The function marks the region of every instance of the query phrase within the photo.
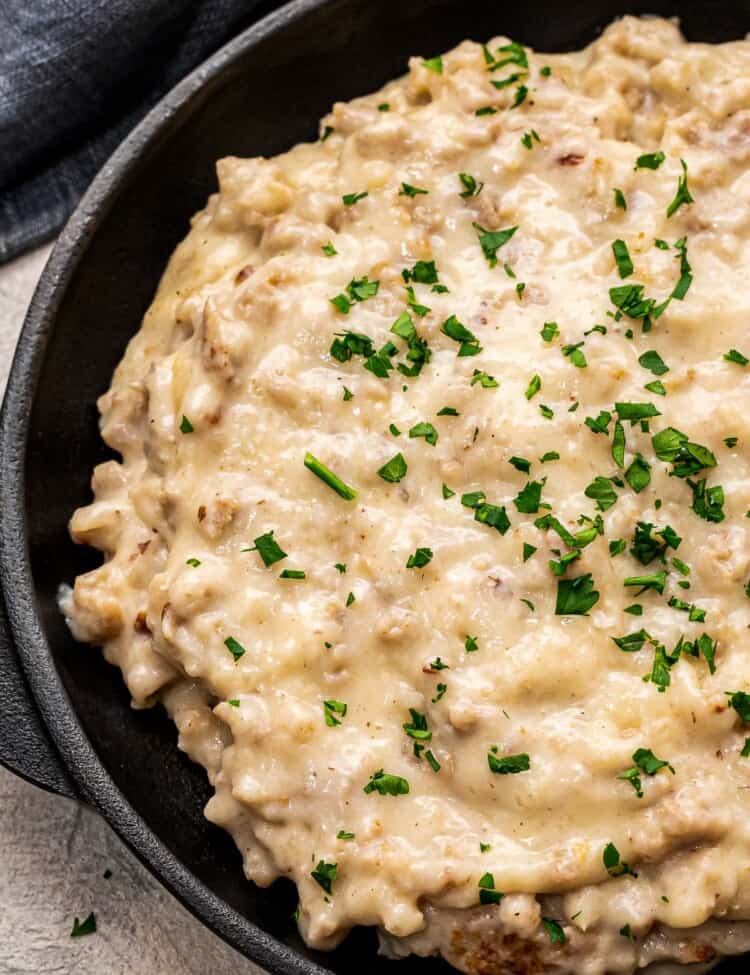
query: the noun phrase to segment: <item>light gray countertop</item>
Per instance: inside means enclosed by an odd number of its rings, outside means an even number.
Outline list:
[[[0,975],[200,975],[262,975],[260,969],[244,959],[207,930],[158,884],[97,815],[73,802],[46,794],[0,768]],[[4,388],[17,335],[29,300],[50,250],[47,246],[0,268],[0,393]],[[70,933],[75,915],[82,919],[92,910],[96,915],[98,929],[95,935],[71,940]]]

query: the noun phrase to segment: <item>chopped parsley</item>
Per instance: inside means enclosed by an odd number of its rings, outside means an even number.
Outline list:
[[[552,342],[560,333],[558,324],[555,322],[545,322],[540,333],[545,342]]]
[[[615,402],[615,409],[618,416],[621,421],[630,421],[633,426],[641,420],[661,415],[658,409],[651,403],[623,402]]]
[[[540,68],[539,72],[541,76],[545,77],[549,77],[552,73],[551,66],[547,65]]]
[[[625,875],[637,876],[626,862],[621,860],[619,852],[614,844],[615,843],[609,842],[604,849],[602,858],[604,866],[611,877],[617,877]]]
[[[473,387],[478,382],[484,389],[492,388],[496,388],[500,385],[494,377],[483,371],[475,369],[470,383]]]
[[[398,194],[399,196],[404,195],[412,198],[418,195],[427,195],[429,191],[424,189],[413,186],[405,182],[401,182],[401,189]]]
[[[666,157],[663,151],[656,151],[658,152],[643,154],[637,158],[634,168],[636,170],[643,168],[654,170],[658,169],[664,161]]]
[[[736,349],[732,348],[722,356],[727,361],[734,363],[743,367],[747,366],[750,361],[747,357]]]
[[[431,423],[423,421],[413,426],[409,431],[409,438],[424,438],[427,443],[434,446],[437,442],[438,438],[438,432]]]
[[[354,594],[351,590],[347,596],[345,604],[347,608],[353,604],[357,600]]]
[[[423,60],[422,65],[426,68],[438,74],[443,74],[443,61],[441,56],[437,56],[433,58]]]
[[[615,557],[625,551],[627,547],[627,543],[625,539],[614,539],[609,541],[609,553],[611,557]]]
[[[279,578],[283,579],[302,580],[306,579],[306,574],[304,570],[290,569],[285,569],[280,573]]]
[[[514,504],[519,512],[526,513],[537,513],[539,509],[541,498],[541,494],[544,482],[534,481],[529,481],[514,499]]]
[[[197,567],[201,565],[201,561],[196,558],[190,558],[186,560],[186,564],[192,567]]]
[[[340,574],[345,574],[347,570],[347,565],[344,563],[335,563],[334,566]]]
[[[341,725],[343,717],[347,714],[347,704],[336,700],[324,700],[323,705],[325,724],[330,727],[335,727]]]
[[[735,692],[728,692],[730,704],[740,718],[743,723],[750,724],[750,694],[740,691]]]
[[[629,468],[626,470],[624,475],[625,479],[635,493],[639,493],[647,487],[651,480],[650,465],[640,454],[636,454]]]
[[[436,689],[436,696],[431,699],[431,703],[438,703],[443,697],[447,690],[447,684],[443,683],[438,683]]]
[[[724,520],[725,514],[723,507],[725,497],[723,488],[719,485],[715,485],[709,488],[706,485],[706,479],[695,482],[687,478],[687,482],[693,494],[692,510],[701,518],[712,523],[718,523]]]
[[[469,198],[478,196],[484,186],[484,182],[478,181],[470,174],[461,172],[459,175],[459,179],[464,189],[460,192],[459,196],[463,198]]]
[[[611,452],[614,461],[620,467],[624,467],[624,460],[626,441],[624,429],[619,420],[615,422]]]
[[[391,483],[398,483],[407,473],[408,467],[403,455],[399,452],[377,471],[378,475],[384,480]]]
[[[479,648],[478,641],[478,637],[472,636],[467,635],[465,639],[464,646],[466,652],[476,652]]]
[[[555,615],[587,615],[589,610],[598,602],[600,594],[594,587],[592,575],[588,573],[579,577],[567,579],[558,579]]]
[[[430,261],[418,260],[411,269],[405,268],[402,272],[402,277],[405,283],[411,282],[426,284],[433,284],[438,282],[438,273],[435,261]]]
[[[537,547],[528,543],[524,542],[523,545],[522,556],[524,563],[537,551]]]
[[[625,211],[627,210],[627,203],[623,193],[619,188],[614,188],[613,191],[615,203],[615,206]]]
[[[540,376],[536,373],[529,382],[524,394],[527,400],[531,400],[540,390],[542,385]]]
[[[399,776],[387,773],[382,768],[372,774],[369,782],[365,785],[363,790],[366,794],[370,794],[376,791],[381,795],[387,795],[396,796],[409,794],[410,788],[407,780]]]
[[[348,313],[353,303],[365,301],[375,296],[379,289],[379,281],[371,281],[366,274],[362,279],[352,279],[346,287],[346,294],[342,293],[329,300],[343,315]],[[339,361],[343,362],[349,360],[353,354],[369,356],[374,352],[372,342],[367,336],[353,332],[346,332],[340,337],[344,340],[339,343],[335,342],[331,349],[331,354]],[[334,349],[340,350],[342,354],[337,354]]]
[[[304,455],[304,466],[307,468],[344,499],[349,501],[353,500],[357,497],[358,493],[354,488],[350,487],[320,461],[309,452]]]
[[[273,537],[275,532],[271,531],[254,539],[254,546],[243,551],[257,551],[265,565],[267,567],[287,557],[287,553],[283,551]]]
[[[97,930],[97,926],[95,913],[91,912],[83,921],[79,921],[79,917],[75,917],[70,935],[71,938],[78,938],[94,934]]]
[[[237,708],[241,707],[240,706],[240,700],[238,699],[229,699],[227,703],[231,706]]]
[[[667,391],[663,384],[660,380],[655,380],[644,385],[644,388],[648,391],[653,393],[657,395],[665,396]]]
[[[461,415],[454,407],[445,406],[439,410],[436,414],[436,416],[446,416],[457,417]]]
[[[478,882],[480,904],[486,905],[499,904],[504,895],[499,891],[495,889],[494,875],[488,872],[482,876]]]
[[[528,150],[532,150],[534,142],[541,143],[541,139],[536,131],[533,128],[532,130],[525,132],[521,138],[521,144]]]
[[[189,434],[194,432],[194,426],[187,417],[183,413],[179,429],[182,434]]]
[[[332,885],[337,876],[337,863],[328,863],[320,859],[315,869],[311,872],[311,876],[327,894],[332,894]]]
[[[497,251],[505,245],[513,236],[519,227],[515,226],[503,230],[495,231],[489,231],[474,221],[473,226],[477,232],[481,248],[486,259],[490,267],[493,268],[497,265]]]
[[[377,107],[378,111],[383,112],[389,111],[390,109],[390,103],[386,102],[382,102],[384,103],[379,103]]]
[[[549,937],[552,944],[565,944],[567,939],[564,931],[561,925],[556,921],[549,918],[542,918],[542,924]]]
[[[635,764],[631,767],[618,775],[618,779],[629,781],[639,798],[643,798],[643,792],[641,775],[655,776],[660,770],[665,768],[675,775],[675,770],[669,762],[658,759],[650,749],[639,748],[633,753],[632,760]]]
[[[415,553],[409,556],[406,564],[406,568],[421,568],[429,564],[433,557],[433,553],[430,548],[422,547],[418,547],[415,552]]]
[[[231,654],[236,662],[246,653],[245,649],[234,637],[230,636],[224,640],[224,644]]]
[[[321,248],[325,256],[329,257],[336,256],[338,253],[331,241],[321,246]]]
[[[612,249],[619,275],[621,279],[629,276],[633,273],[634,267],[628,249],[627,244],[621,239],[616,239],[612,244]]]
[[[479,117],[489,115],[497,114],[498,109],[492,106],[486,106],[476,110],[475,115]]]
[[[348,841],[355,839],[355,833],[349,831],[341,830],[337,833],[337,839]]]
[[[343,400],[348,401],[352,399],[354,395],[351,390],[350,391],[345,385],[343,388]]]
[[[545,463],[553,461],[556,461],[560,459],[560,454],[556,451],[546,451],[539,459],[540,463]]]
[[[554,412],[548,405],[544,404],[539,404],[539,410],[540,414],[547,419],[552,419],[554,416]]]
[[[508,461],[514,468],[524,473],[529,473],[531,468],[531,462],[525,458],[513,456]]]
[[[369,192],[365,191],[363,192],[346,194],[342,196],[343,203],[347,206],[351,206],[363,199],[369,196]]]
[[[447,336],[460,344],[458,355],[460,357],[474,356],[481,352],[482,348],[477,337],[458,320],[455,315],[452,315],[441,324],[440,332]]]
[[[667,208],[666,215],[668,219],[684,204],[691,204],[694,200],[688,188],[687,170],[687,166],[684,159],[680,159],[682,170],[682,174],[678,180],[678,184],[675,196]]]
[[[446,485],[443,482],[442,487],[442,494],[443,498],[447,500],[454,496],[456,492],[452,490]]]
[[[672,427],[668,427],[652,436],[652,446],[658,459],[673,465],[672,476],[686,478],[704,469],[716,466],[716,459],[712,452],[706,447],[690,441],[687,435]]]
[[[584,492],[587,497],[596,502],[597,508],[601,511],[605,511],[612,507],[618,500],[618,496],[614,488],[612,479],[604,476],[597,476],[592,483],[587,486]]]
[[[518,107],[524,102],[528,94],[528,89],[526,85],[519,85],[516,89],[514,98],[511,104],[511,109]]]
[[[320,141],[323,142],[327,140],[331,134],[335,131],[333,126],[326,125],[323,130],[320,136]]]
[[[627,587],[640,586],[640,591],[635,595],[639,595],[648,590],[653,590],[662,595],[668,573],[665,569],[654,573],[625,578],[623,585]]]
[[[564,356],[569,358],[572,364],[578,368],[587,368],[587,361],[585,355],[580,349],[585,343],[582,341],[578,343],[565,345],[561,347],[561,351]]]
[[[509,774],[516,774],[530,770],[530,759],[529,755],[525,753],[521,753],[514,755],[499,757],[496,755],[497,749],[495,745],[487,754],[488,764],[490,771],[496,774],[506,775]]]

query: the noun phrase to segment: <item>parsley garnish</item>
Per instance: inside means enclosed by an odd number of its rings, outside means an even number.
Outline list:
[[[551,66],[547,65],[540,68],[539,72],[541,76],[545,77],[549,77],[552,72]]]
[[[413,426],[409,431],[409,438],[424,438],[427,443],[434,446],[437,442],[438,438],[438,432],[431,423],[423,421]]]
[[[495,889],[495,883],[493,875],[488,872],[482,876],[478,882],[480,904],[486,905],[495,904],[499,904],[504,895]]]
[[[91,912],[83,921],[79,921],[78,917],[74,918],[73,926],[70,935],[71,938],[77,938],[91,935],[97,931],[97,927],[95,913]]]
[[[634,270],[634,266],[630,257],[627,245],[622,239],[616,239],[612,244],[612,249],[620,278],[625,278],[631,275]]]
[[[537,547],[529,543],[523,542],[523,548],[522,553],[523,561],[525,562],[537,551]]]
[[[650,467],[649,463],[640,454],[636,454],[629,468],[626,470],[624,475],[625,479],[635,493],[639,493],[647,487],[651,480]]]
[[[283,551],[273,537],[274,532],[270,531],[254,539],[254,546],[243,551],[257,551],[266,566],[270,566],[279,561],[287,557],[287,553]]]
[[[620,467],[624,467],[624,458],[626,442],[624,429],[619,420],[615,422],[611,452],[614,461]]]
[[[238,699],[229,699],[227,703],[231,706],[236,708],[240,707],[240,700]]]
[[[663,151],[659,151],[652,153],[644,154],[638,157],[635,164],[634,169],[637,170],[641,168],[645,168],[655,170],[663,163],[666,157]]]
[[[700,517],[709,522],[718,523],[724,520],[725,514],[723,507],[725,497],[723,488],[718,484],[707,489],[705,478],[695,483],[687,477],[687,482],[693,494],[692,510]]]
[[[436,696],[431,699],[431,703],[438,703],[443,697],[447,690],[447,684],[443,683],[438,683],[436,689]]]
[[[483,371],[475,369],[470,383],[473,387],[477,382],[485,389],[498,387],[499,383],[494,377]]]
[[[624,552],[627,547],[627,543],[625,539],[614,539],[609,541],[609,553],[612,558]]]
[[[531,400],[540,390],[542,385],[540,376],[536,373],[530,380],[525,392],[525,396],[527,400]]]
[[[516,89],[514,99],[511,105],[511,109],[518,107],[524,102],[528,94],[528,88],[524,85],[519,85]]]
[[[438,74],[443,74],[443,62],[441,56],[437,56],[430,59],[424,59],[422,63],[424,67]]]
[[[279,578],[284,579],[302,580],[306,578],[306,574],[304,570],[289,569],[285,569],[280,573]]]
[[[651,777],[655,776],[661,769],[666,768],[674,775],[676,771],[669,762],[658,759],[650,749],[639,748],[633,754],[632,758],[634,766],[619,774],[618,779],[629,781],[636,792],[638,798],[643,798],[641,774],[645,774]]]
[[[224,644],[231,653],[236,663],[245,653],[245,649],[234,637],[230,636],[225,639]]]
[[[652,445],[657,458],[673,465],[672,476],[686,478],[704,469],[716,466],[716,459],[712,452],[704,446],[691,442],[685,434],[672,427],[668,427],[652,436]]]
[[[739,365],[743,367],[747,365],[750,361],[744,354],[733,348],[722,356],[725,360]]]
[[[455,315],[452,315],[442,323],[440,331],[447,336],[460,344],[458,355],[460,357],[474,356],[481,352],[482,348],[477,337],[458,320]]]
[[[556,451],[546,451],[539,459],[540,463],[545,463],[558,460],[560,459],[560,454]]]
[[[342,196],[343,203],[347,206],[351,206],[363,199],[369,196],[368,190],[363,192],[346,194]]]
[[[637,876],[626,862],[621,860],[619,852],[612,842],[608,843],[603,852],[603,862],[604,866],[611,877],[616,877],[628,874],[636,878]]]
[[[524,473],[529,473],[531,468],[531,462],[524,458],[513,456],[508,461],[514,468]]]
[[[548,419],[552,419],[554,416],[554,412],[548,405],[544,404],[539,404],[539,411],[544,418]]]
[[[323,703],[324,716],[326,725],[330,727],[335,727],[341,725],[341,719],[347,714],[347,704],[336,700],[325,700]],[[337,715],[341,715],[340,719]]]
[[[491,772],[502,775],[511,774],[516,774],[530,770],[530,758],[528,754],[522,753],[508,756],[498,757],[496,753],[497,750],[495,746],[487,753],[488,765]]]
[[[325,256],[329,257],[336,256],[338,253],[335,248],[332,242],[330,241],[320,247],[322,250]]]
[[[479,649],[478,640],[476,636],[471,636],[467,635],[465,639],[464,646],[466,652],[474,652]]]
[[[322,134],[320,136],[320,141],[323,142],[327,140],[330,135],[334,132],[334,126],[326,125],[323,130]]]
[[[354,594],[351,590],[347,596],[345,604],[347,608],[353,604],[357,600]]]
[[[750,694],[740,691],[735,692],[727,692],[729,696],[729,702],[732,707],[740,718],[743,723],[750,724]]]
[[[536,131],[533,129],[528,132],[525,132],[521,139],[522,145],[528,150],[532,150],[534,141],[540,144],[541,140]]]
[[[405,182],[401,182],[401,189],[398,194],[399,196],[404,195],[412,198],[418,195],[427,195],[429,191],[424,189],[413,186]]]
[[[189,434],[194,432],[194,426],[186,416],[182,414],[182,417],[179,429],[182,434]]]
[[[382,768],[372,774],[369,781],[363,790],[367,794],[377,791],[381,795],[387,795],[396,796],[409,794],[410,788],[407,780],[399,776],[387,773]]]
[[[458,195],[463,198],[468,198],[478,196],[484,186],[484,182],[479,182],[470,174],[461,172],[458,178],[465,189]]]
[[[443,483],[442,488],[442,494],[443,498],[447,500],[454,496],[456,492],[450,489],[448,486]]]
[[[378,111],[383,112],[389,111],[390,109],[390,103],[386,102],[382,102],[384,103],[379,103],[377,107]]]
[[[648,590],[653,590],[662,595],[668,572],[665,569],[654,573],[636,576],[626,578],[623,583],[626,587],[639,586],[641,587],[636,596]]]
[[[565,944],[567,939],[563,929],[557,921],[549,918],[542,918],[542,923],[552,943]]]
[[[439,410],[436,414],[436,416],[446,416],[457,417],[461,415],[454,407],[445,406]]]
[[[669,205],[666,212],[667,218],[671,217],[683,204],[689,204],[695,201],[689,191],[687,177],[687,166],[683,158],[681,159],[682,175],[678,180],[678,184],[675,196]]]
[[[579,368],[583,368],[587,367],[587,361],[584,353],[580,350],[584,343],[584,341],[574,344],[570,344],[562,346],[561,351],[564,356],[569,358],[573,365]]]
[[[377,471],[378,475],[384,480],[391,483],[397,483],[406,475],[408,468],[406,461],[401,453],[398,453]]]
[[[630,421],[632,426],[644,419],[661,415],[658,409],[651,403],[635,403],[631,402],[623,403],[615,403],[615,410],[622,421]]]
[[[304,455],[304,466],[308,469],[325,483],[344,499],[349,501],[353,500],[357,497],[358,493],[355,489],[349,486],[320,461],[309,452]]]
[[[337,876],[337,863],[328,863],[320,859],[315,869],[311,872],[311,876],[327,894],[332,894],[332,884],[335,880]]]
[[[557,585],[556,615],[587,615],[589,610],[598,602],[600,594],[595,590],[591,573],[587,574],[578,577],[569,579],[559,579]]]
[[[190,558],[186,560],[186,564],[192,567],[197,567],[201,565],[201,561],[196,558]]]
[[[649,350],[641,355],[638,360],[640,365],[657,376],[661,376],[669,372],[669,368],[664,362],[659,354],[654,350]]]
[[[497,251],[505,245],[510,240],[517,230],[517,226],[498,231],[488,231],[475,221],[472,225],[478,233],[479,242],[485,257],[490,267],[493,268],[497,265]]]
[[[498,111],[498,109],[492,106],[485,106],[475,111],[475,116],[483,116],[496,114]]]
[[[622,192],[619,188],[614,188],[613,191],[614,194],[615,206],[625,211],[627,210],[627,203],[625,198]]]
[[[430,548],[422,547],[418,547],[415,552],[415,553],[409,556],[406,564],[406,568],[421,568],[429,564],[433,557],[433,553]]]
[[[618,500],[618,495],[614,489],[612,479],[602,476],[597,476],[592,483],[587,486],[584,493],[587,497],[596,502],[597,508],[601,511],[605,511],[612,507]]]
[[[558,324],[555,322],[545,322],[540,333],[545,342],[552,342],[560,334]]]
[[[350,391],[345,385],[343,388],[343,400],[348,401],[352,399],[354,395],[351,390]]]

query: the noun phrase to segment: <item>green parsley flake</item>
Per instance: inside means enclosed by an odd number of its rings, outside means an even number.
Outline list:
[[[625,211],[627,210],[627,203],[625,198],[622,192],[619,188],[614,188],[613,191],[615,203],[615,206]]]
[[[238,699],[229,699],[227,703],[231,706],[236,708],[240,707],[240,700]]]
[[[283,579],[302,580],[306,579],[306,574],[304,570],[289,569],[285,569],[280,573],[279,578]]]
[[[320,859],[315,869],[311,872],[311,876],[327,894],[332,894],[332,885],[337,876],[337,863],[328,863]]]
[[[524,473],[529,473],[531,468],[531,462],[525,458],[513,456],[508,461],[514,468]]]
[[[587,615],[589,610],[598,602],[600,594],[594,587],[592,575],[588,573],[579,577],[568,579],[558,579],[555,615]]]
[[[461,172],[459,175],[459,179],[464,189],[458,195],[463,198],[469,198],[478,196],[484,186],[483,182],[477,180],[470,174]]]
[[[487,753],[488,764],[490,771],[496,774],[506,775],[509,774],[516,774],[530,770],[530,758],[528,754],[522,753],[508,756],[498,757],[496,753],[497,749],[495,747]]]
[[[347,565],[344,563],[335,563],[334,566],[340,574],[345,574],[347,570]]]
[[[500,385],[494,377],[483,371],[474,369],[470,385],[473,386],[478,382],[484,389],[496,388]]]
[[[621,279],[629,276],[633,273],[634,267],[628,249],[627,244],[621,239],[616,239],[612,244],[612,249],[619,275]]]
[[[545,463],[553,461],[556,461],[560,459],[560,454],[556,451],[546,451],[539,459],[540,463]]]
[[[423,421],[413,426],[409,431],[409,438],[424,438],[427,443],[433,446],[437,443],[438,437],[438,432],[431,423]]]
[[[329,241],[321,248],[325,256],[329,257],[336,256],[338,253],[335,248],[332,242]]]
[[[643,798],[642,780],[640,775],[644,774],[653,777],[661,770],[667,768],[674,776],[675,770],[669,762],[658,759],[650,749],[639,748],[633,753],[632,760],[636,764],[618,775],[618,779],[629,781],[639,798]]]
[[[647,487],[651,480],[650,465],[640,454],[636,454],[630,466],[626,471],[624,475],[625,479],[635,493],[639,493]]]
[[[189,434],[194,432],[194,426],[187,417],[183,413],[179,429],[182,434]]]
[[[567,939],[563,929],[557,921],[549,918],[542,918],[542,924],[549,937],[551,943],[556,944],[565,944]]]
[[[750,361],[747,357],[736,349],[733,348],[723,355],[724,360],[734,363],[743,367],[747,366]]]
[[[539,404],[539,411],[544,418],[548,419],[552,419],[554,416],[554,412],[549,406],[544,404]]]
[[[580,349],[585,343],[582,341],[578,343],[565,345],[561,347],[561,351],[564,356],[569,358],[572,364],[578,368],[587,368],[587,362],[585,355]]]
[[[627,547],[627,543],[625,539],[614,539],[609,541],[609,553],[611,557],[615,557],[625,551]]]
[[[664,161],[666,157],[663,151],[658,151],[654,153],[643,154],[637,158],[634,168],[636,170],[643,168],[654,170],[658,169]]]
[[[537,513],[540,506],[541,494],[544,482],[530,481],[525,486],[519,493],[514,500],[514,504],[519,512],[526,513]]]
[[[474,636],[473,637],[467,635],[465,639],[464,646],[466,652],[476,652],[479,648],[478,641],[478,637]]]
[[[495,883],[493,875],[488,872],[482,876],[478,882],[480,904],[486,905],[499,904],[504,895],[495,889]]]
[[[426,68],[438,74],[443,74],[443,61],[441,56],[437,56],[430,59],[424,59],[421,64]]]
[[[694,200],[688,188],[687,171],[687,166],[684,159],[680,159],[682,170],[682,174],[679,178],[676,193],[674,198],[667,208],[666,215],[668,219],[684,204],[691,204]]]
[[[418,195],[427,195],[430,191],[413,186],[405,182],[401,182],[401,189],[398,195],[401,196],[414,197]]]
[[[447,690],[447,684],[443,683],[438,683],[436,687],[436,696],[431,699],[431,703],[438,703],[442,698],[445,694]]]
[[[347,206],[351,206],[363,199],[369,196],[368,190],[363,192],[346,194],[342,196],[343,203]]]
[[[532,150],[534,142],[541,143],[541,139],[536,131],[533,129],[525,133],[521,138],[521,144],[528,150]]]
[[[97,930],[97,926],[95,913],[91,912],[83,921],[79,921],[79,917],[75,917],[70,935],[71,938],[78,938],[94,934]]]
[[[192,567],[197,567],[201,565],[201,561],[196,558],[189,558],[186,562],[186,564]]]
[[[343,388],[343,400],[348,401],[352,399],[354,395],[351,390],[350,391],[345,385]]]
[[[410,788],[407,780],[399,776],[387,773],[382,768],[372,774],[369,781],[363,790],[366,794],[370,794],[376,791],[383,796],[387,795],[394,796],[409,794]]]
[[[549,77],[552,73],[552,68],[548,65],[541,67],[539,72],[541,76],[545,77]]]
[[[621,860],[619,852],[614,844],[610,842],[604,849],[602,858],[604,866],[611,877],[617,877],[628,874],[636,878],[637,876],[626,862]]]
[[[234,637],[230,636],[224,640],[224,644],[231,653],[236,663],[245,653],[245,649]]]
[[[524,563],[537,551],[537,547],[529,543],[523,542],[523,550],[522,555]]]
[[[542,385],[540,376],[536,373],[530,380],[525,392],[525,396],[527,400],[531,400],[540,390]]]
[[[356,600],[354,593],[350,591],[347,596],[345,604],[347,608],[353,604]]]
[[[323,130],[320,136],[320,141],[325,142],[334,131],[334,126],[326,125]]]
[[[558,324],[555,322],[545,322],[540,333],[545,342],[552,342],[560,333]]]
[[[477,337],[458,320],[455,315],[452,315],[442,323],[440,331],[447,336],[460,344],[458,355],[460,357],[474,356],[481,352],[482,348]]]
[[[452,490],[446,485],[443,482],[442,487],[442,494],[443,498],[447,500],[454,496],[456,492]]]
[[[335,727],[341,725],[341,719],[347,714],[347,704],[336,700],[325,700],[323,703],[324,716],[326,725],[330,727]]]
[[[406,461],[401,453],[398,453],[377,471],[378,475],[384,480],[391,483],[397,483],[406,475],[408,468]]]
[[[428,564],[433,559],[433,553],[430,548],[422,547],[418,547],[415,552],[415,553],[409,556],[406,564],[406,568],[422,568]]]
[[[490,267],[493,268],[497,265],[497,251],[505,245],[511,239],[519,228],[515,226],[502,230],[496,231],[488,231],[475,221],[472,225],[477,232],[481,248],[486,259]]]
[[[304,466],[306,467],[344,499],[349,501],[353,500],[357,497],[358,493],[354,488],[350,487],[320,461],[309,452],[304,455]]]

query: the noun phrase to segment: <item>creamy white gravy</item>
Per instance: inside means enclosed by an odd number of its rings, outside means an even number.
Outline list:
[[[162,700],[179,726],[181,747],[206,767],[215,791],[206,814],[234,834],[253,882],[289,876],[299,887],[301,933],[314,947],[333,947],[354,924],[377,925],[391,955],[440,953],[466,972],[507,973],[521,955],[545,972],[628,973],[651,962],[705,962],[750,946],[750,758],[745,758],[744,691],[749,691],[750,369],[750,43],[686,44],[672,22],[625,18],[581,53],[541,56],[496,37],[484,47],[467,41],[438,60],[411,59],[408,75],[373,95],[336,106],[321,125],[322,139],[272,159],[224,159],[218,163],[219,188],[171,259],[153,303],[100,403],[103,439],[123,456],[93,472],[94,501],[71,519],[72,537],[104,551],[104,565],[78,579],[62,603],[78,638],[103,645],[106,658],[121,669],[137,708]],[[309,453],[357,493],[334,489],[304,463]]]

